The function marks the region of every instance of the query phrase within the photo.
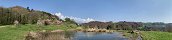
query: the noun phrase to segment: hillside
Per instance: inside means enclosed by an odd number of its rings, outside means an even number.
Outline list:
[[[7,8],[3,7],[0,7],[0,25],[4,25],[13,24],[15,20],[16,22],[16,20],[20,22],[18,23],[25,24],[30,24],[28,23],[33,24],[34,24],[38,21],[37,20],[41,19],[41,20],[45,19],[49,19],[54,20],[55,19],[59,20],[59,18],[58,17],[47,12],[37,10],[31,9],[28,7],[25,8],[20,6],[16,6]]]

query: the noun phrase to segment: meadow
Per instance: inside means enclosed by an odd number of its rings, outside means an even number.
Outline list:
[[[20,26],[12,25],[6,25],[0,26],[0,40],[24,40],[26,35],[27,35],[27,33],[32,31],[33,32],[41,31],[44,30],[48,31],[55,30],[66,30],[71,29],[75,29],[79,26],[72,24],[67,24],[55,25],[51,25],[41,26],[34,24],[26,24],[24,25],[18,25]],[[143,40],[172,40],[172,33],[166,32],[152,31],[141,31],[141,35]]]
[[[35,24],[24,24],[26,25],[21,25],[17,26],[13,25],[7,25],[1,26],[0,31],[0,40],[24,40],[26,35],[27,35],[27,33],[31,31],[34,32],[40,31],[43,30],[51,31],[52,30],[56,30],[60,29],[61,30],[74,29],[76,28],[76,25],[70,24],[67,25],[65,24],[60,25],[56,26],[58,25],[53,25],[41,26],[41,27]]]
[[[143,40],[172,40],[172,33],[166,32],[153,31],[143,31],[141,32]]]

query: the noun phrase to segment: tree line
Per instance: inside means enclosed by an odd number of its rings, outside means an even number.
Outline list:
[[[91,28],[102,29],[106,29],[119,30],[136,30],[149,31],[161,31],[172,32],[172,23],[168,23],[158,22],[147,23],[139,22],[128,22],[124,21],[116,22],[105,22],[95,21],[91,21],[91,22],[80,24],[86,28]]]

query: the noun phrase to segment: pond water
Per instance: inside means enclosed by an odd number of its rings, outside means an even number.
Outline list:
[[[114,32],[110,33],[102,32],[44,32],[42,33],[38,33],[38,36],[34,38],[26,37],[27,40],[128,40],[128,38],[126,38],[123,36],[121,36],[123,35],[119,33],[121,32]]]
[[[129,40],[123,36],[118,32],[109,33],[101,32],[78,32],[74,33],[74,36],[72,38],[72,40]]]

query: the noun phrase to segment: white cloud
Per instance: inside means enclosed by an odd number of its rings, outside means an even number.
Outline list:
[[[59,12],[60,13],[55,13],[55,15],[59,17],[61,19],[65,19],[67,17],[63,15]]]
[[[75,22],[80,23],[86,23],[92,21],[96,21],[94,19],[90,18],[85,19],[76,17],[70,16],[65,16],[63,15],[59,12],[54,14],[59,17],[59,18],[64,20],[65,18],[69,18],[74,20]]]

